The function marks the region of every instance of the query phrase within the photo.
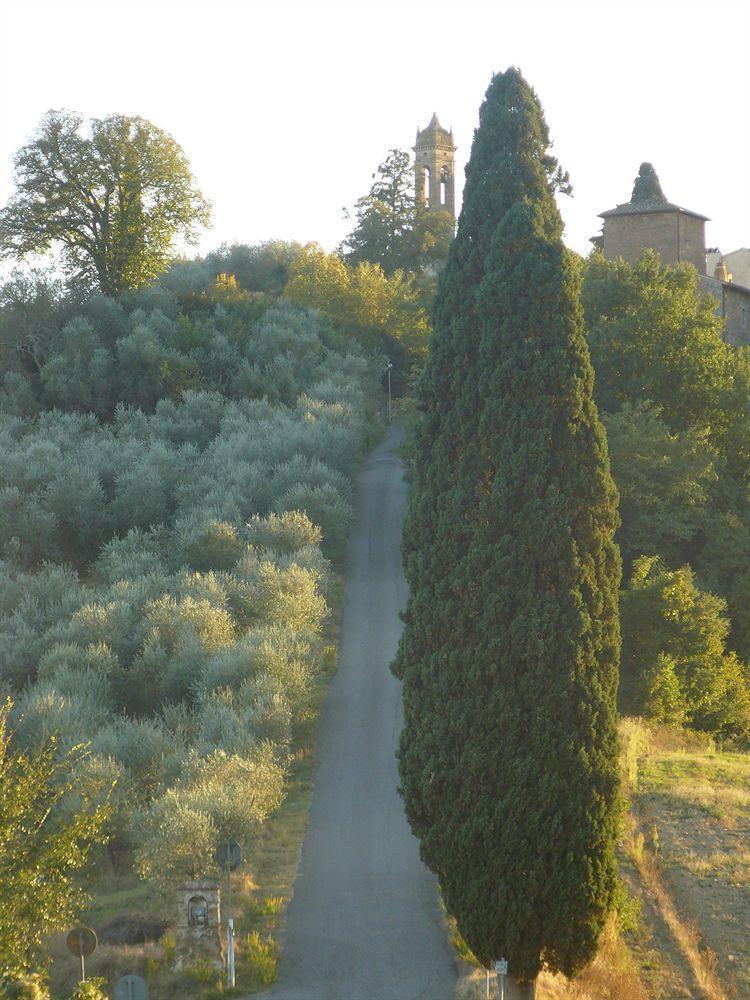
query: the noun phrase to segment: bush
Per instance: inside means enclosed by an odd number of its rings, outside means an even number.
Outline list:
[[[226,570],[231,568],[241,556],[245,546],[236,529],[232,524],[211,518],[202,526],[197,526],[191,535],[184,536],[181,548],[187,563],[196,570],[206,572],[212,570]]]
[[[50,995],[46,980],[41,974],[33,973],[22,973],[6,972],[0,974],[0,995],[6,1000],[50,1000]]]
[[[276,981],[278,973],[279,949],[275,941],[270,937],[263,938],[258,931],[251,931],[245,939],[240,941],[240,954],[247,963],[249,973],[255,982],[265,985],[271,985]]]
[[[254,831],[283,801],[285,770],[275,759],[273,748],[268,744],[260,746],[250,754],[241,756],[216,750],[205,758],[192,757],[188,762],[185,773],[176,792],[182,802],[194,810],[208,815],[215,825],[221,839],[235,838],[245,843]]]
[[[111,758],[123,768],[136,802],[147,802],[157,794],[168,782],[176,777],[184,748],[175,744],[173,736],[156,720],[126,718],[122,717],[109,722],[98,730],[92,741],[92,752],[98,756]]]
[[[326,601],[319,591],[319,578],[316,573],[301,568],[294,563],[283,569],[268,559],[259,560],[249,556],[238,562],[233,575],[227,581],[227,595],[236,617],[244,624],[277,626],[318,633],[328,612]]]
[[[632,578],[621,599],[623,695],[627,708],[637,714],[655,712],[657,717],[675,723],[684,710],[685,722],[694,727],[721,736],[750,737],[750,689],[745,671],[734,654],[725,652],[729,623],[725,616],[726,601],[697,587],[691,569],[687,566],[675,571],[667,570],[657,557],[641,557],[634,562]]]
[[[157,882],[165,891],[174,889],[174,884],[187,878],[203,877],[215,872],[214,852],[219,841],[219,835],[209,815],[194,809],[174,790],[168,790],[162,797],[154,801],[147,811],[141,815],[139,825],[139,845],[135,855],[141,877]]]
[[[341,562],[345,557],[347,541],[353,514],[351,506],[332,486],[322,486],[312,487],[302,482],[291,487],[278,498],[274,506],[276,511],[280,513],[287,511],[301,511],[315,524],[321,526],[323,537],[323,552],[335,561]]]
[[[106,991],[106,980],[98,977],[78,983],[70,996],[70,1000],[108,1000],[108,994]]]
[[[642,702],[644,714],[650,719],[661,724],[679,726],[684,722],[687,712],[686,702],[676,671],[675,659],[660,651],[655,663],[645,668],[640,681],[643,689]]]
[[[271,513],[265,518],[255,515],[247,524],[249,542],[255,546],[268,548],[278,553],[293,553],[305,547],[319,545],[322,539],[321,529],[304,513],[298,510],[286,510],[279,514]]]
[[[104,546],[92,568],[92,576],[98,582],[104,584],[112,584],[125,579],[133,579],[158,573],[164,571],[165,557],[166,534],[162,528],[152,528],[147,531],[137,528],[132,528],[121,538],[113,538]]]

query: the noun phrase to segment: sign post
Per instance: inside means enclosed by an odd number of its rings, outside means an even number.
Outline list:
[[[79,926],[71,930],[67,936],[66,943],[68,950],[75,956],[80,958],[81,970],[81,982],[86,982],[85,969],[85,958],[93,954],[97,946],[98,942],[97,936],[93,930],[84,926]]]
[[[235,988],[234,929],[231,898],[231,873],[242,863],[242,852],[241,845],[235,840],[228,840],[219,845],[215,854],[215,860],[222,869],[226,870],[228,883],[227,904],[227,985],[231,988]]]
[[[495,962],[495,969],[498,980],[498,984],[499,1000],[505,1000],[505,977],[508,972],[508,960],[502,959]]]

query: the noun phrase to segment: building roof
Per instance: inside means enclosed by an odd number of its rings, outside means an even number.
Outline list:
[[[618,215],[655,213],[660,212],[679,212],[706,221],[707,217],[669,202],[664,195],[657,175],[652,165],[645,162],[640,167],[638,176],[635,180],[633,191],[629,202],[621,204],[610,210],[600,213],[598,217],[605,218]]]
[[[435,112],[428,124],[423,130],[417,130],[416,145],[432,145],[438,143],[451,146],[455,149],[452,130],[446,130],[441,126]]]

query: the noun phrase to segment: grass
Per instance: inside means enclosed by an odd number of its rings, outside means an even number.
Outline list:
[[[645,924],[656,946],[657,963],[645,948],[640,955],[647,979],[650,975],[653,997],[697,996],[717,1000],[750,996],[750,943],[747,932],[750,921],[750,754],[717,750],[705,738],[646,727],[630,719],[624,742],[639,724],[642,731],[635,781],[630,783],[631,806],[628,829],[621,845],[624,867],[630,866],[630,881],[644,901]]]

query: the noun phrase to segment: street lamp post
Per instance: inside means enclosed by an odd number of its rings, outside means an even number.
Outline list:
[[[391,371],[393,367],[393,363],[389,361],[386,369],[388,382],[388,398],[387,421],[389,424],[391,421],[392,410],[391,383]]]

